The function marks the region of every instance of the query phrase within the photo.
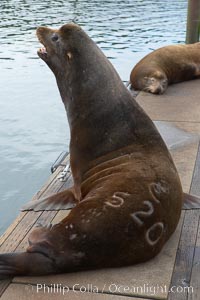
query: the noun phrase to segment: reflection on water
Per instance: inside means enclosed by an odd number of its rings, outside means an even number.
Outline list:
[[[165,1],[161,0],[106,0],[90,0],[48,1],[34,0],[0,0],[0,7],[1,16],[0,21],[0,150],[1,158],[0,163],[1,173],[0,188],[1,192],[0,233],[4,231],[18,213],[19,208],[38,190],[49,174],[50,166],[60,152],[68,148],[69,134],[65,114],[57,89],[54,77],[41,60],[37,57],[36,52],[39,45],[35,35],[36,26],[43,25],[57,27],[74,20],[85,29],[88,33],[98,44],[117,69],[123,80],[128,80],[131,69],[139,59],[152,50],[164,45],[183,42],[185,38],[185,29],[187,0],[176,1],[172,0]]]

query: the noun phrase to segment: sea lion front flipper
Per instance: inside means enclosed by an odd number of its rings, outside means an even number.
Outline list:
[[[19,275],[42,275],[55,273],[55,268],[51,259],[44,255],[40,253],[30,253],[25,252],[21,253],[9,253],[1,254],[0,257],[0,280],[3,280],[8,278],[11,277]]]
[[[60,209],[65,210],[73,208],[77,203],[78,202],[75,197],[73,191],[73,189],[68,189],[50,196],[46,198],[38,199],[40,200],[31,201],[22,207],[21,211],[28,211],[32,210],[37,211],[41,211],[62,210]]]
[[[195,209],[200,208],[200,197],[186,193],[183,193],[183,208],[186,209]]]

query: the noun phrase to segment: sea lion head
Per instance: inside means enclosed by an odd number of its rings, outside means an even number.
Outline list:
[[[64,25],[59,29],[53,29],[46,27],[39,27],[36,32],[37,36],[39,40],[44,46],[38,50],[38,56],[46,62],[46,63],[51,69],[55,75],[64,71],[65,67],[69,65],[69,61],[71,60],[73,55],[77,52],[75,40],[81,38],[79,32],[83,34],[84,33],[78,25],[72,23]]]
[[[143,85],[144,87],[144,91],[146,91],[155,94],[163,94],[167,88],[168,84],[168,80],[166,75],[161,71],[157,70],[153,72],[151,73],[153,74],[148,74],[148,76],[145,76],[142,80]]]
[[[90,40],[86,33],[81,29],[81,27],[73,23],[69,23],[64,25],[58,29],[54,29],[47,27],[38,27],[36,33],[39,40],[44,46],[38,50],[38,56],[43,59],[53,72],[56,76],[62,72],[66,71],[65,69],[70,67],[70,62],[73,58],[77,58],[79,54],[85,52],[81,50],[86,47],[84,42],[86,38],[89,43]]]
[[[55,75],[62,100],[66,106],[75,95],[71,93],[87,94],[91,94],[91,91],[99,91],[99,94],[102,94],[102,85],[104,89],[107,79],[105,74],[110,78],[116,77],[115,72],[113,68],[102,52],[95,43],[80,26],[72,23],[64,25],[58,29],[53,29],[46,27],[39,27],[36,33],[39,40],[44,46],[38,50],[39,57],[48,65]],[[108,71],[112,75],[108,75]]]

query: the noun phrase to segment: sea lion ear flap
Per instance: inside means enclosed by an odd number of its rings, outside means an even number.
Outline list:
[[[72,57],[72,53],[71,52],[67,52],[67,57],[69,61]]]

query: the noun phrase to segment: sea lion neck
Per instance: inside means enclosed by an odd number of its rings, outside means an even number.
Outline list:
[[[108,111],[118,104],[119,100],[124,88],[123,84],[119,76],[111,64],[99,48],[81,28],[74,24],[66,24],[58,30],[51,29],[46,27],[39,27],[37,30],[37,34],[39,41],[45,46],[38,51],[39,57],[43,59],[55,75],[62,100],[65,106],[67,112],[70,128],[71,126],[71,121],[78,116],[80,118],[85,117],[83,111],[89,115],[92,114],[95,109]]]
[[[103,111],[101,110],[109,111],[115,109],[117,105],[121,101],[120,96],[123,92],[124,86],[119,76],[105,56],[95,43],[85,34],[81,36],[79,32],[79,39],[75,40],[73,50],[68,53],[70,56],[66,65],[65,72],[58,72],[54,73],[56,78],[61,97],[66,109],[69,123],[75,118],[85,118],[86,116],[92,115],[94,110]],[[116,80],[118,83],[116,86]]]
[[[134,144],[139,144],[154,145],[162,142],[152,122],[139,106],[126,88],[112,65],[99,48],[80,27],[71,25],[65,25],[58,30],[54,30],[43,28],[38,30],[40,41],[43,42],[47,49],[47,55],[40,53],[40,57],[46,62],[53,72],[56,78],[61,97],[66,109],[71,135],[70,146],[71,152],[77,153],[81,152],[84,159],[92,161],[105,154],[128,146]]]

